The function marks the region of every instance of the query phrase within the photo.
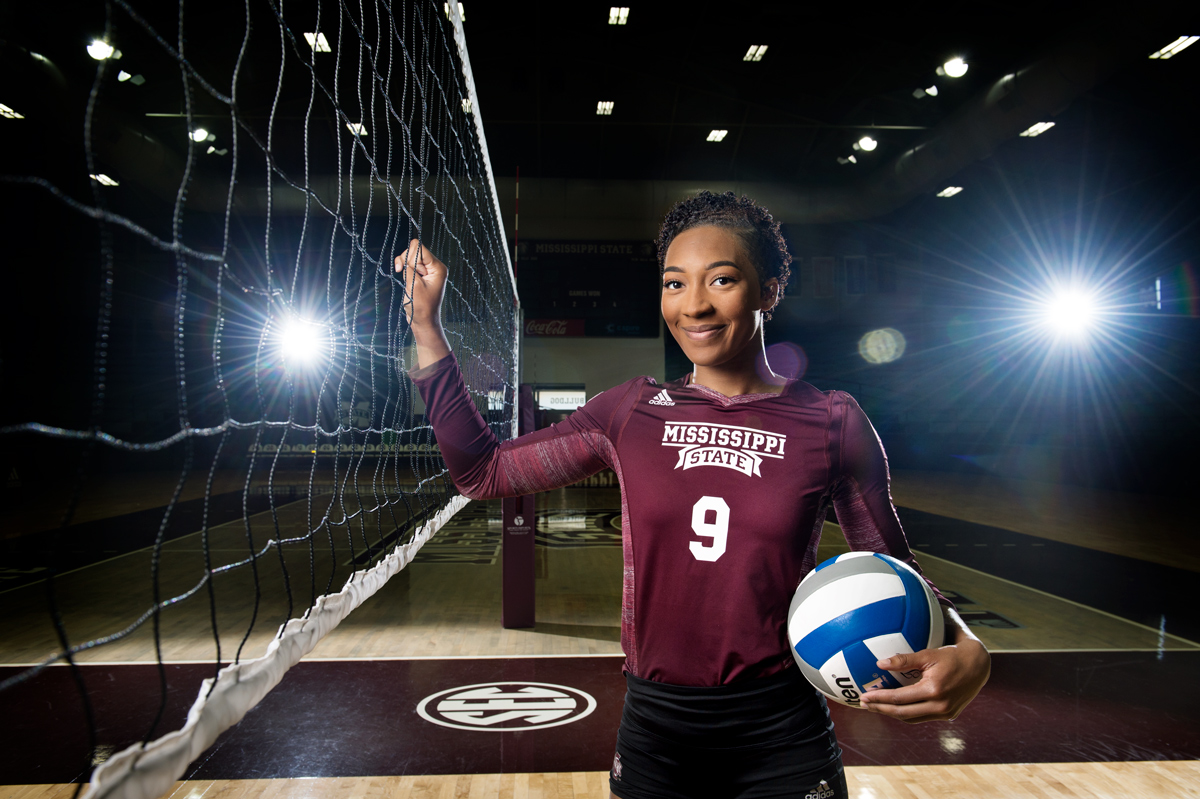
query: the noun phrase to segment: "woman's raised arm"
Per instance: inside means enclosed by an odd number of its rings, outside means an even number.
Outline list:
[[[613,465],[613,452],[607,425],[614,415],[613,403],[629,392],[607,392],[576,412],[571,419],[519,439],[500,442],[480,414],[467,389],[441,325],[440,309],[447,281],[447,267],[414,238],[405,252],[395,258],[395,269],[403,278],[407,300],[404,305],[417,349],[417,367],[408,374],[426,402],[426,415],[436,434],[440,451],[459,490],[469,498],[478,499],[534,493],[570,484]]]

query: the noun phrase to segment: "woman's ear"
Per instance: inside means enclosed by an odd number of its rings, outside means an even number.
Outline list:
[[[779,282],[777,278],[770,278],[762,285],[762,298],[761,311],[768,312],[774,309],[779,301]]]

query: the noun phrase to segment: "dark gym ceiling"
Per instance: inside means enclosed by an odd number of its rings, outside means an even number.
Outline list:
[[[466,2],[464,19],[496,174],[562,178],[757,181],[821,185],[853,183],[901,154],[1002,77],[1021,70],[1070,40],[1096,42],[1115,53],[1099,83],[1101,91],[1113,73],[1137,69],[1147,74],[1138,89],[1118,98],[1130,108],[1178,102],[1184,89],[1179,60],[1148,62],[1147,54],[1175,38],[1177,24],[1136,14],[1101,21],[1051,4],[973,3],[959,8],[929,3],[860,7],[837,3],[647,3],[631,6],[625,25],[610,25],[607,3],[524,4]],[[958,55],[970,68],[961,78],[936,75],[936,67]],[[865,134],[879,141],[874,153],[855,152],[851,145]],[[743,61],[750,45],[768,45],[760,61]],[[713,128],[729,131],[720,143],[705,141]],[[613,101],[611,116],[596,115],[599,101]],[[938,96],[914,97],[915,90],[937,86]],[[838,163],[853,154],[858,163]]]
[[[727,4],[660,2],[629,6],[625,24],[609,24],[611,5],[596,2],[516,3],[465,0],[465,27],[494,173],[502,178],[585,180],[769,183],[810,191],[870,194],[901,172],[897,160],[926,141],[926,163],[885,198],[844,218],[870,218],[944,186],[938,182],[1004,146],[1032,154],[1028,173],[1036,179],[1040,164],[1082,147],[1085,131],[1061,113],[1085,99],[1101,103],[1125,129],[1125,140],[1159,153],[1177,146],[1183,158],[1191,123],[1200,46],[1164,62],[1146,56],[1190,29],[1186,20],[1136,9],[1117,15],[1080,14],[1076,3],[974,3],[958,8],[929,3],[875,7],[785,2]],[[14,47],[46,53],[61,73],[56,95],[33,96],[12,70],[6,92],[53,117],[30,141],[8,151],[2,173],[37,173],[38,159],[80,161],[78,125],[95,70],[83,47],[104,29],[105,10],[101,1],[59,4],[7,3],[0,11],[0,32],[10,62]],[[106,89],[103,107],[183,159],[187,140],[177,70],[160,46],[132,41],[146,34],[115,6],[111,16],[130,45],[122,65],[147,79]],[[1051,104],[1027,111],[1028,121],[1057,121],[1058,127],[1038,139],[1017,139],[1015,130],[999,131],[982,109],[1001,79],[1043,63],[1041,84],[1057,81]],[[220,85],[236,55],[244,20],[230,6],[187,5],[188,59]],[[240,100],[245,116],[265,119],[277,78],[278,60],[245,64]],[[302,118],[310,87],[293,71],[279,106],[281,124]],[[135,4],[157,30],[173,33],[178,6],[165,4]],[[266,3],[250,4],[259,48],[277,34]],[[940,64],[958,55],[969,67],[959,79],[935,74]],[[198,91],[193,113],[221,116],[225,109]],[[316,145],[309,147],[314,174],[337,169]],[[316,15],[313,1],[289,1],[289,19]],[[219,156],[205,156],[196,174],[223,175]],[[852,144],[868,134],[879,144],[873,152],[855,151]],[[744,61],[750,45],[767,46],[759,61]],[[1015,97],[1032,96],[1045,86],[1019,86]],[[596,114],[600,101],[613,103],[610,115]],[[713,130],[728,131],[720,142],[706,141]],[[426,16],[442,3],[422,2]],[[201,208],[198,183],[190,203]],[[261,180],[262,169],[239,180]],[[341,128],[329,114],[329,134]],[[289,137],[275,140],[283,155]],[[914,96],[933,86],[938,95]],[[1084,55],[1069,48],[1082,42]]]

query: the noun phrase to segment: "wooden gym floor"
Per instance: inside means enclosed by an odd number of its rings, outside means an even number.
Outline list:
[[[996,656],[993,683],[954,724],[908,726],[850,711],[836,713],[854,797],[1200,796],[1199,691],[1189,677],[1200,663],[1200,638],[1181,589],[1200,571],[1200,557],[1189,548],[1192,526],[1181,502],[969,475],[898,472],[892,490],[917,555],[932,580],[949,593]],[[263,718],[290,719],[291,706],[332,705],[309,721],[324,745],[334,737],[333,717],[376,729],[369,708],[389,701],[353,699],[380,682],[412,704],[436,689],[425,675],[461,675],[452,685],[470,684],[471,674],[525,667],[553,682],[564,672],[595,682],[604,707],[575,726],[593,751],[577,763],[545,748],[517,755],[467,743],[476,732],[445,739],[444,748],[499,765],[478,774],[420,753],[401,760],[429,764],[422,773],[383,764],[386,773],[303,770],[320,759],[290,737],[271,739],[272,757],[260,756],[253,774],[218,751],[172,794],[180,799],[214,796],[607,796],[605,768],[619,711],[620,498],[612,488],[565,489],[539,497],[538,623],[532,630],[501,629],[497,503],[472,503],[397,577],[325,639],[246,722],[225,734],[231,739],[257,724],[256,740],[264,740]],[[75,643],[109,634],[150,606],[148,549],[90,558],[56,583],[64,621]],[[0,704],[31,711],[6,715],[1,797],[66,796],[78,767],[41,753],[69,748],[59,739],[38,739],[35,706],[53,705],[52,717],[72,718],[71,690],[56,691],[49,680],[0,694]],[[0,571],[0,680],[58,649],[37,571],[18,567]],[[216,654],[207,599],[176,604],[161,617],[162,658],[173,666],[170,714],[185,712]],[[154,647],[148,626],[120,641],[80,653],[92,685],[127,683],[157,706],[157,681]],[[119,524],[162,506],[170,480],[125,478],[98,487],[83,505],[79,525]],[[221,577],[217,618],[223,660],[228,661],[243,637],[253,609],[253,578],[244,568]],[[164,595],[190,588],[203,561],[199,534],[181,534],[166,544],[160,565]],[[262,569],[264,599],[242,657],[258,657],[288,612],[280,569]],[[31,494],[3,526],[6,539],[34,533],[56,499]],[[237,519],[210,530],[210,548],[217,561],[245,557],[244,525]],[[286,554],[295,596],[292,616],[308,603],[310,553],[304,547]],[[132,733],[99,718],[103,756],[144,734],[144,718],[132,719]],[[280,530],[304,528],[309,504],[281,501]],[[822,557],[845,548],[836,524],[825,525]],[[347,698],[313,696],[313,685],[358,685]],[[359,746],[344,762],[388,763]],[[439,736],[413,720],[412,745]],[[321,575],[334,565],[319,547],[312,557]],[[272,524],[266,513],[253,517],[256,533]],[[182,499],[195,500],[197,487],[189,486]],[[571,726],[551,735],[571,739]],[[354,737],[353,724],[336,735]]]

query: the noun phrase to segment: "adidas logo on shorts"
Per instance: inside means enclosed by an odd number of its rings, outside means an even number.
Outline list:
[[[821,780],[819,785],[805,794],[805,799],[829,799],[837,794],[832,787],[828,785],[827,780]]]
[[[670,398],[665,389],[653,398],[649,400],[649,404],[664,406],[674,406],[676,403]]]

